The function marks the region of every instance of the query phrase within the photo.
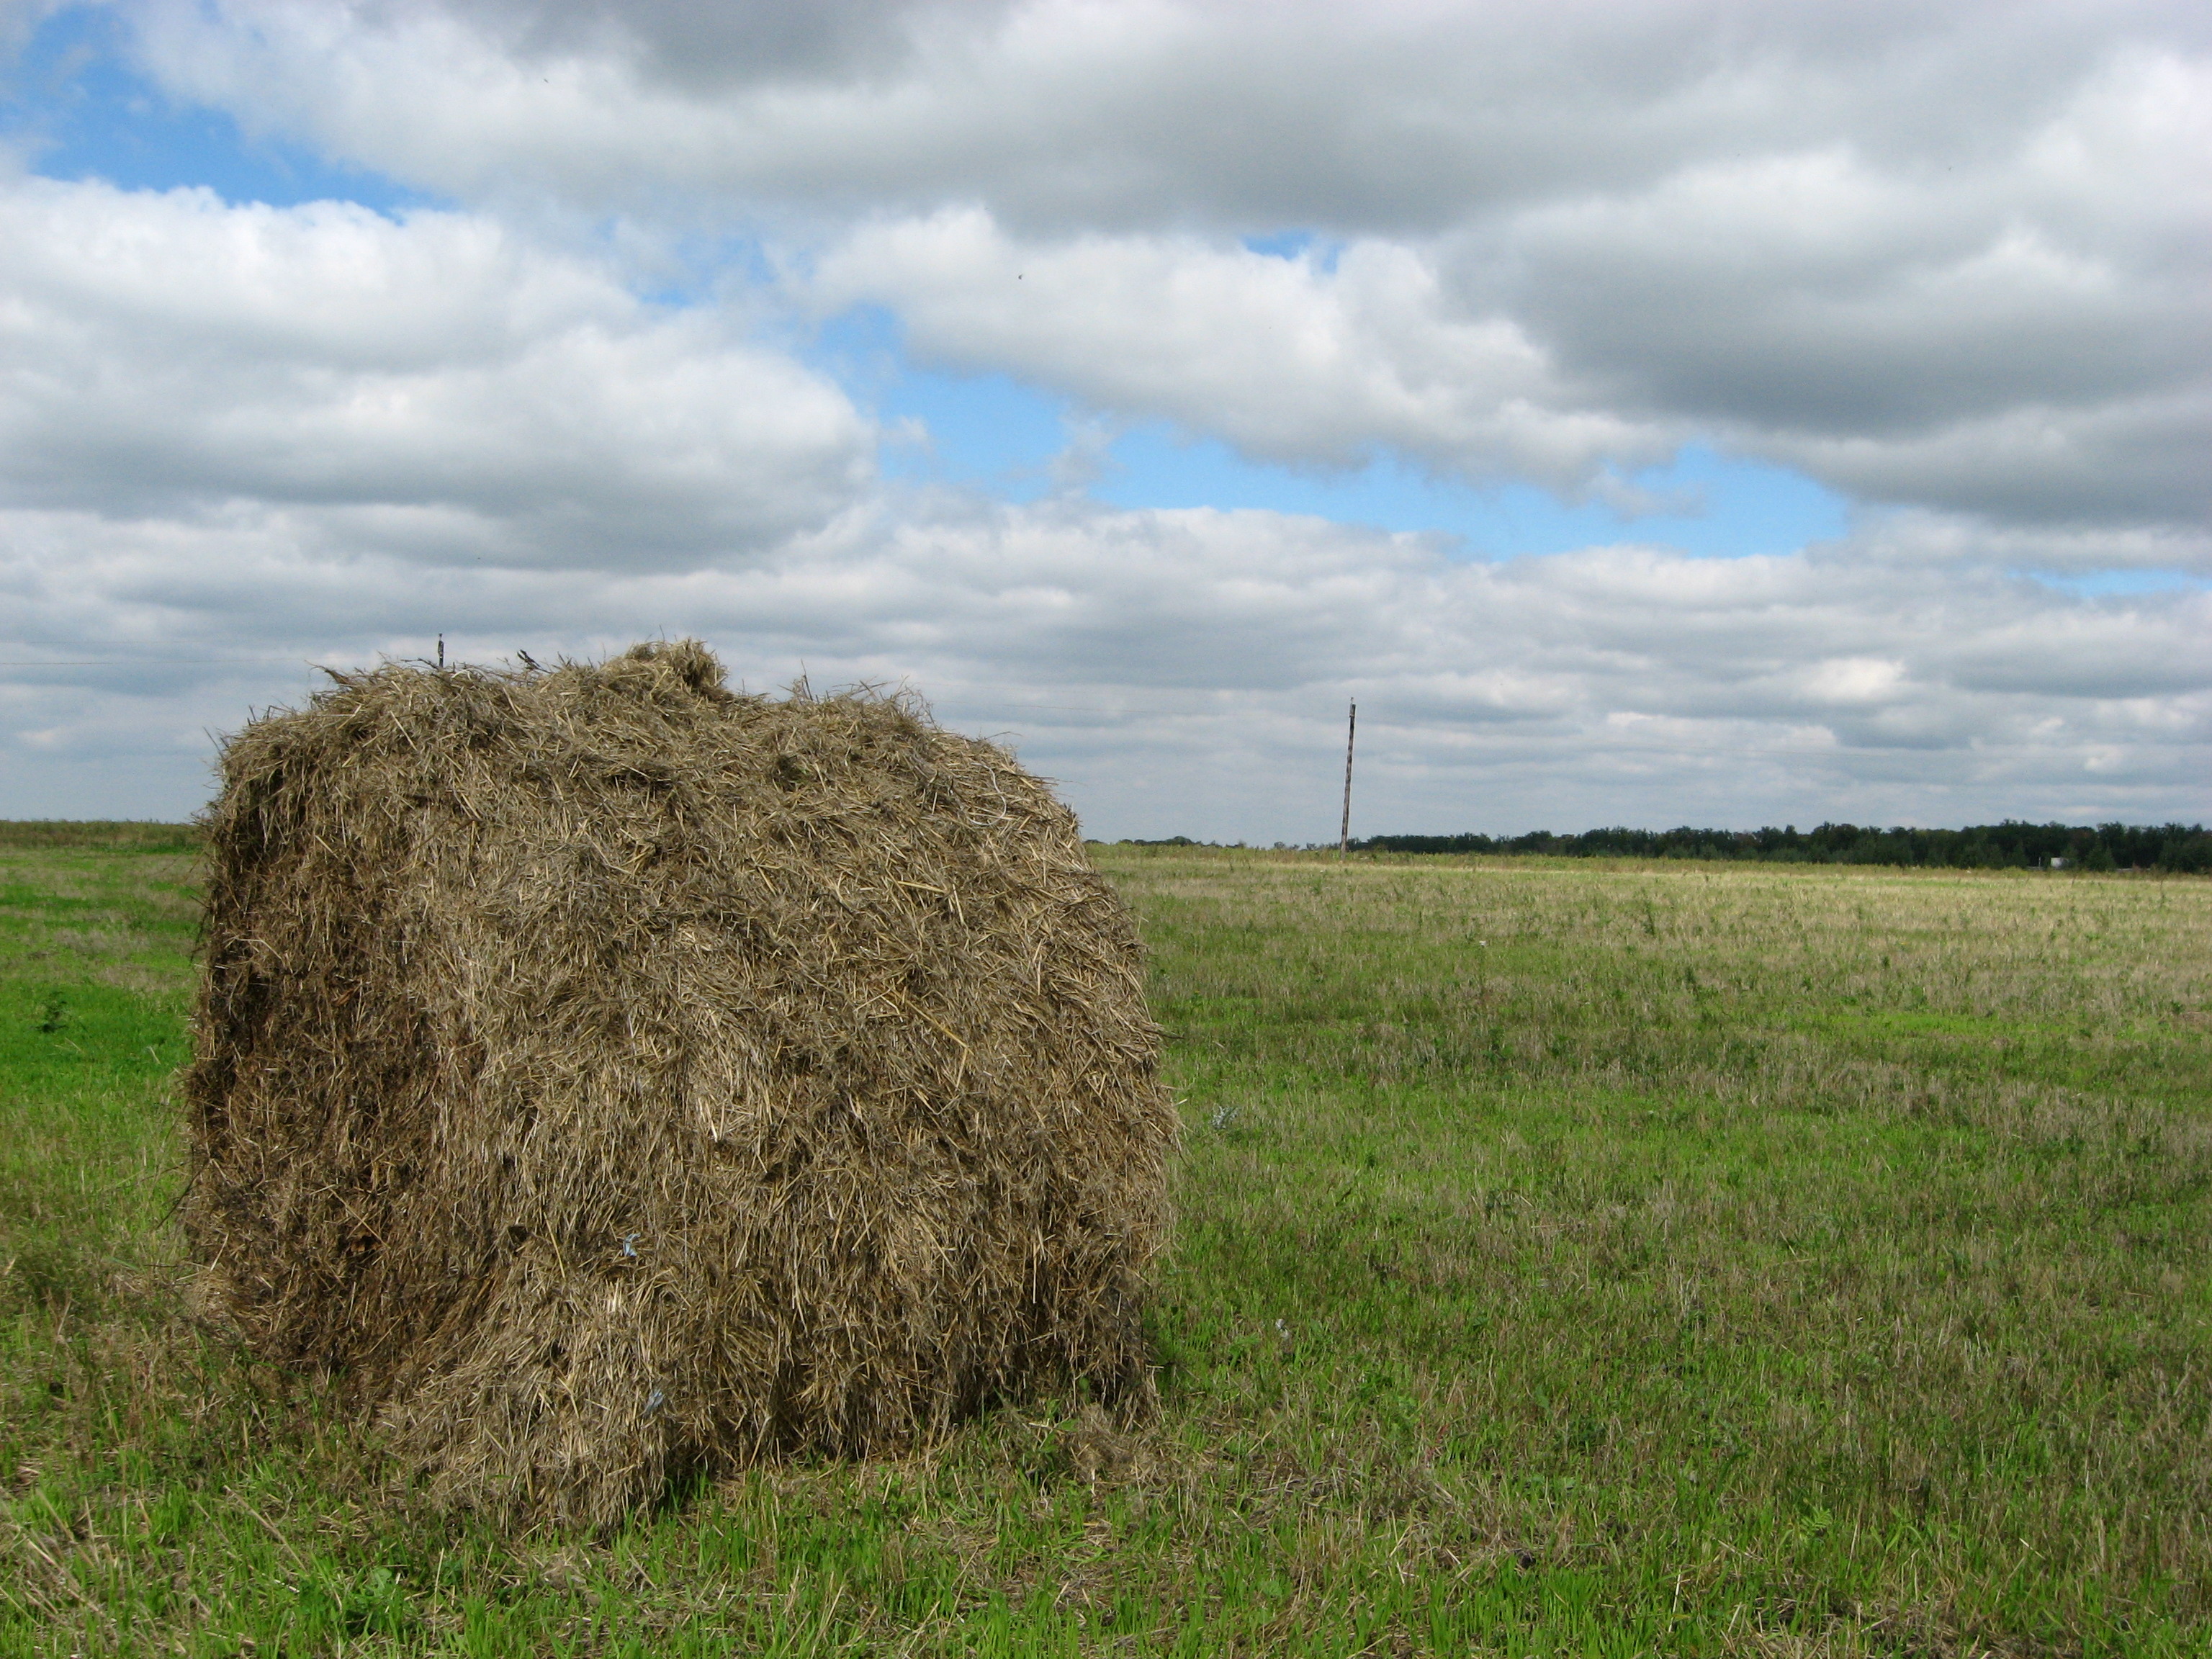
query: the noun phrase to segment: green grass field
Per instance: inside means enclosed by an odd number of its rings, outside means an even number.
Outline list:
[[[2212,1641],[2212,881],[1606,861],[1384,860],[1109,847],[1097,856],[1141,917],[1186,1128],[1178,1238],[1154,1316],[1164,1409],[1126,1467],[1086,1480],[1052,1401],[998,1411],[923,1459],[757,1470],[688,1493],[609,1540],[507,1537],[433,1516],[391,1480],[369,1436],[325,1413],[313,1382],[244,1363],[185,1318],[169,1207],[184,1174],[167,1081],[184,1053],[194,869],[175,837],[88,828],[0,836],[0,1654],[1343,1653],[1492,1655],[2199,1654]]]

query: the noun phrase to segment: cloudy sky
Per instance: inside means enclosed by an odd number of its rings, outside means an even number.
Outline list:
[[[1103,835],[1333,840],[1346,702],[1361,704],[1357,832],[2212,815],[2212,10],[2191,3],[1449,3],[589,0],[0,0],[0,817],[180,817],[204,800],[217,737],[340,666],[447,652],[473,660],[599,653],[657,635],[705,637],[748,687],[910,683],[952,727],[1006,738]]]

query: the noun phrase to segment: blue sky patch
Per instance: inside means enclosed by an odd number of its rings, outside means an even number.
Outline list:
[[[927,445],[887,444],[880,464],[886,477],[968,485],[1012,502],[1028,502],[1054,491],[1054,462],[1067,451],[1073,435],[1064,403],[995,373],[976,378],[915,374],[899,380],[877,405],[886,420],[918,419],[927,428]]]
[[[2174,569],[2111,569],[2081,574],[2064,574],[2036,571],[2014,572],[2058,591],[2086,597],[2124,596],[2164,592],[2199,592],[2212,589],[2212,578]]]
[[[1340,244],[1325,241],[1310,231],[1295,230],[1243,238],[1242,244],[1249,252],[1292,261],[1311,254],[1315,267],[1323,271],[1334,271],[1341,248]]]
[[[435,199],[373,173],[338,167],[300,145],[247,136],[226,112],[178,103],[131,66],[124,26],[106,9],[79,6],[61,10],[42,22],[8,73],[0,97],[0,139],[21,150],[31,172],[59,180],[104,179],[121,188],[157,190],[205,185],[231,203],[258,202],[281,207],[326,199],[349,200],[385,213],[436,204]]]

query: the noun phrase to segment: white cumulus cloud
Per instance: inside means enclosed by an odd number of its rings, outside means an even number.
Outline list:
[[[0,183],[0,487],[19,505],[189,516],[240,501],[283,505],[318,518],[330,538],[430,562],[684,564],[752,553],[820,525],[854,501],[873,475],[873,431],[840,389],[781,354],[756,346],[711,310],[659,311],[589,264],[533,246],[478,215],[422,211],[396,222],[351,204],[228,205],[203,189],[150,193],[21,177]]]

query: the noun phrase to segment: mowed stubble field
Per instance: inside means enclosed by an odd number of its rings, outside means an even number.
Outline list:
[[[1096,856],[1140,916],[1186,1128],[1177,1243],[1156,1311],[1163,1415],[1104,1465],[1050,1401],[996,1411],[932,1454],[892,1463],[759,1469],[702,1486],[609,1540],[508,1537],[433,1516],[389,1482],[370,1437],[326,1414],[314,1382],[246,1364],[182,1316],[170,1206],[184,1174],[167,1080],[185,1054],[193,860],[157,833],[35,846],[18,830],[0,844],[0,1653],[710,1653],[2190,1654],[2212,1648],[2212,881],[1597,861],[1399,860],[1105,847]]]

